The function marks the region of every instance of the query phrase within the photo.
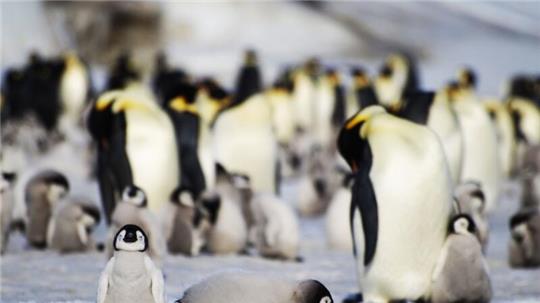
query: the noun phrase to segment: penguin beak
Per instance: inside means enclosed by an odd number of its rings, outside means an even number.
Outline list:
[[[187,112],[185,111],[197,114],[197,109],[195,105],[191,104],[188,103],[184,97],[176,97],[169,103],[169,107],[179,112]]]

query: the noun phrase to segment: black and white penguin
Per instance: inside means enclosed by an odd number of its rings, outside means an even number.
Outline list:
[[[476,79],[472,71],[465,70],[460,73],[461,84],[451,84],[449,94],[451,104],[457,115],[462,130],[463,140],[463,165],[460,180],[468,181],[471,180],[480,182],[484,192],[486,200],[486,211],[491,211],[495,206],[498,198],[501,179],[501,174],[499,152],[497,142],[496,131],[492,124],[488,113],[479,101],[474,91]]]
[[[205,177],[199,157],[199,143],[203,126],[196,105],[194,104],[197,92],[197,87],[188,83],[176,83],[175,89],[168,92],[166,96],[169,100],[163,100],[164,107],[174,126],[179,159],[181,176],[180,177],[180,184],[185,187],[191,189],[196,199],[206,187],[206,180],[211,178]]]
[[[248,175],[251,180],[254,190],[258,192],[268,192],[272,193],[278,191],[277,176],[277,167],[278,155],[277,144],[272,126],[272,114],[270,105],[262,92],[257,65],[253,61],[253,56],[248,53],[246,59],[245,66],[241,69],[232,103],[220,112],[214,124],[213,130],[214,134],[214,140],[213,144],[217,162],[221,163],[231,171]]]
[[[433,272],[433,280],[431,292],[431,302],[437,303],[458,302],[489,302],[493,295],[487,263],[482,253],[482,249],[480,244],[475,236],[475,226],[472,218],[467,215],[462,214],[453,217],[450,222],[448,230],[449,234],[444,246],[441,251],[439,261]]]
[[[178,303],[204,303],[208,302],[217,303],[233,302],[240,303],[256,302],[263,303],[277,302],[284,303],[330,303],[334,302],[328,289],[320,282],[316,280],[305,280],[298,282],[291,281],[277,277],[270,277],[254,273],[229,271],[212,275],[200,282],[192,286],[185,291],[182,298],[176,301]]]
[[[78,252],[82,252],[94,249],[96,245],[92,237],[92,231],[100,223],[100,215],[99,208],[91,203],[87,202],[78,201],[72,198],[60,202],[56,205],[47,229],[47,240],[48,248],[64,253]]]
[[[405,93],[418,90],[419,86],[419,81],[414,60],[410,57],[403,54],[394,54],[387,58],[378,75],[374,82],[374,87],[379,104],[392,111],[396,111],[400,109],[400,101]]]
[[[519,169],[518,179],[521,183],[521,187],[520,208],[540,208],[540,145],[534,145],[527,148],[524,153],[523,160]]]
[[[509,247],[509,263],[512,268],[535,267],[540,267],[540,212],[538,208],[532,208],[522,209],[512,216],[510,220],[510,225],[511,237]]]
[[[194,256],[198,255],[205,244],[210,225],[208,214],[204,211],[195,198],[193,192],[188,188],[181,186],[171,194],[170,203],[165,206],[160,217],[163,228],[164,236],[167,243],[168,251],[173,254],[181,254],[189,256]]]
[[[148,201],[144,191],[140,188],[134,185],[130,185],[125,188],[122,194],[121,201],[116,207],[113,213],[111,223],[108,234],[108,241],[106,244],[107,257],[111,257],[114,253],[112,247],[114,236],[121,227],[127,224],[134,224],[142,227],[147,232],[150,237],[149,241],[148,253],[157,265],[161,266],[162,261],[166,254],[166,246],[161,227],[158,217],[147,208]]]
[[[14,202],[13,184],[14,184],[16,178],[16,174],[14,173],[2,171],[0,178],[0,221],[0,255],[4,254],[8,246],[13,212]]]
[[[308,130],[313,133],[315,144],[325,147],[333,145],[335,138],[335,133],[345,120],[346,103],[345,100],[345,92],[338,73],[335,69],[328,69],[319,79],[316,88],[314,106],[314,119],[312,128]]]
[[[270,104],[272,109],[273,125],[278,143],[282,147],[286,149],[288,145],[294,138],[296,127],[294,112],[294,107],[292,93],[294,90],[294,84],[292,80],[292,73],[291,69],[285,69],[272,86],[266,93],[266,96]]]
[[[168,63],[165,53],[161,52],[156,55],[153,77],[152,75],[152,87],[160,103],[168,101],[172,98],[171,93],[172,91],[174,95],[175,86],[180,83],[189,83],[189,76],[184,70],[176,68],[171,68]]]
[[[108,157],[105,161],[105,165],[109,165],[117,184],[113,185],[113,192],[121,192],[123,186],[130,184],[136,184],[144,190],[148,198],[148,208],[157,213],[161,206],[167,202],[170,194],[180,182],[180,167],[174,126],[166,112],[160,108],[149,91],[140,85],[131,85],[126,90],[107,92],[98,99],[96,106],[97,111],[103,113],[94,116],[95,133],[104,133],[103,138],[111,141],[105,143],[109,146]],[[112,123],[107,122],[102,125],[98,123],[101,118]],[[111,207],[105,207],[105,211],[115,209]],[[90,125],[93,119],[88,119]],[[104,112],[111,111],[112,115]]]
[[[432,271],[438,259],[438,253],[443,245],[452,204],[452,184],[448,167],[442,146],[436,135],[427,127],[390,115],[381,106],[370,106],[349,119],[342,128],[338,140],[339,152],[350,166],[354,176],[353,180],[350,220],[353,237],[353,248],[355,255],[360,289],[365,301],[415,300],[428,297]],[[422,215],[428,208],[429,216]]]
[[[302,258],[299,256],[300,236],[300,230],[298,220],[292,208],[276,196],[272,194],[255,194],[251,201],[251,209],[254,220],[254,224],[250,231],[250,237],[260,255],[267,258],[299,261]]]
[[[342,184],[334,194],[326,212],[325,225],[327,241],[328,247],[335,250],[347,251],[351,251],[353,247],[350,222],[351,221],[346,219],[350,217],[351,201],[352,198],[351,191],[353,180],[351,173],[345,173],[342,179]]]
[[[142,229],[138,226],[129,224],[121,227],[115,235],[112,243],[110,243],[114,248],[114,256],[109,260],[98,281],[97,302],[102,303],[136,302],[147,303],[164,303],[165,299],[164,280],[162,272],[157,268],[147,254],[150,240]]]
[[[530,100],[517,97],[508,99],[508,104],[514,124],[516,143],[516,166],[520,167],[523,156],[527,146],[540,144],[540,107],[536,105]]]
[[[52,170],[45,170],[34,176],[27,184],[25,190],[25,197],[27,214],[26,231],[26,235],[28,242],[32,247],[43,248],[47,247],[47,229],[55,206],[66,196],[69,191],[69,183],[67,178],[60,172]]]
[[[485,197],[481,185],[475,182],[468,182],[464,182],[457,185],[454,190],[455,204],[456,207],[455,214],[466,214],[474,221],[475,229],[475,233],[482,247],[482,251],[486,252],[489,236],[489,224],[485,208]]]
[[[135,82],[139,82],[142,78],[139,72],[134,66],[129,52],[124,52],[117,58],[112,68],[109,72],[108,78],[106,84],[106,91],[122,89],[126,88],[130,84]]]
[[[213,124],[214,120],[221,109],[225,106],[230,103],[230,99],[229,92],[224,89],[214,78],[203,78],[197,82],[198,91],[195,103],[201,118],[208,127]]]
[[[293,100],[296,125],[297,128],[302,131],[309,131],[314,125],[315,112],[316,88],[319,77],[320,69],[320,61],[316,58],[311,58],[302,66],[298,68],[292,73],[292,77],[294,85],[294,88],[292,96]]]
[[[508,178],[515,169],[516,146],[516,142],[514,125],[510,111],[507,104],[494,100],[489,100],[483,103],[490,116],[491,120],[496,131],[498,146],[501,172],[503,177]]]
[[[352,116],[360,110],[367,107],[371,105],[377,105],[378,101],[373,86],[369,77],[364,69],[360,67],[355,67],[351,70],[352,82],[353,80],[351,94],[347,100],[346,113],[346,118],[350,118]]]

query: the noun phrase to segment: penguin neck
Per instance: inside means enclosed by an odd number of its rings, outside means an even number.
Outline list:
[[[115,265],[116,272],[123,276],[128,277],[136,277],[142,275],[146,273],[145,260],[145,253],[136,251],[137,252],[125,251],[116,251],[114,255],[115,255]]]

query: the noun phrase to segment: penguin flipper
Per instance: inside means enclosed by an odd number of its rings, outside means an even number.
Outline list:
[[[98,283],[97,302],[98,303],[105,303],[109,284],[109,276],[112,271],[114,265],[115,259],[113,256],[108,262],[104,270],[101,275]]]
[[[164,280],[162,272],[157,268],[149,257],[145,255],[145,266],[148,272],[151,276],[151,290],[153,299],[155,303],[165,303],[164,292]]]
[[[378,235],[378,210],[376,198],[372,183],[370,182],[369,175],[357,177],[352,190],[353,195],[351,207],[351,223],[354,212],[354,207],[359,207],[362,221],[362,225],[365,241],[364,265],[366,266],[370,264],[375,254]]]

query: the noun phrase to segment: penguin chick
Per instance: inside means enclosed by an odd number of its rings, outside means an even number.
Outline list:
[[[211,253],[218,254],[232,254],[241,252],[246,247],[248,235],[246,223],[243,216],[241,208],[237,202],[232,200],[228,196],[221,194],[221,195],[214,192],[204,192],[201,198],[201,204],[203,208],[208,214],[211,227],[208,236],[207,248]]]
[[[475,233],[482,246],[483,253],[485,252],[487,247],[489,236],[489,227],[487,217],[485,211],[485,198],[480,183],[470,181],[458,184],[454,190],[455,202],[459,213],[467,214],[472,218],[476,227],[476,231]]]
[[[99,279],[98,285],[97,300],[98,303],[138,302],[143,303],[165,303],[164,281],[162,273],[154,264],[151,259],[147,256],[146,252],[149,246],[149,240],[144,231],[139,227],[135,225],[125,225],[119,230],[110,244],[114,246],[114,255],[108,262]]]
[[[509,260],[510,266],[514,268],[533,267],[540,267],[540,212],[536,209],[523,209],[511,218],[510,222],[511,236],[509,248]]]
[[[169,252],[175,254],[179,253],[190,256],[195,256],[199,254],[201,249],[206,243],[206,239],[210,226],[207,213],[203,210],[201,206],[197,204],[193,196],[193,192],[187,188],[179,187],[171,194],[170,202],[165,206],[161,214],[161,220],[163,225],[163,229]]]
[[[300,260],[298,255],[299,245],[299,226],[298,221],[292,209],[286,203],[275,196],[270,194],[257,194],[251,202],[252,211],[256,223],[250,232],[250,236],[261,256],[269,258],[273,258],[291,260]]]
[[[352,199],[351,189],[352,187],[353,179],[351,174],[346,174],[343,179],[342,185],[335,193],[329,205],[326,216],[326,231],[328,248],[345,251],[352,251],[353,246],[350,223],[348,219],[350,215],[350,207]]]
[[[15,173],[2,172],[0,182],[0,247],[0,254],[4,254],[7,248],[8,243],[9,239],[10,227],[12,220],[12,215],[14,203],[13,184],[16,178]]]
[[[59,172],[52,170],[45,170],[31,178],[26,186],[25,193],[25,197],[27,212],[27,218],[26,236],[29,244],[34,247],[39,248],[45,248],[47,244],[46,239],[47,228],[54,208],[57,203],[66,196],[69,190],[69,184],[67,178]]]
[[[246,303],[250,302],[267,303],[275,302],[286,303],[330,303],[334,302],[329,291],[323,284],[316,280],[305,280],[298,282],[294,282],[283,279],[269,277],[253,273],[241,272],[226,272],[213,275],[187,289],[182,298],[176,301],[178,303],[223,303],[227,302]]]
[[[520,179],[522,185],[521,208],[531,208],[540,207],[540,145],[535,145],[526,148],[523,159],[520,171]]]
[[[489,302],[492,297],[492,288],[488,273],[487,263],[483,257],[480,244],[474,234],[476,228],[473,220],[470,216],[463,214],[452,217],[449,226],[449,234],[443,247],[437,264],[433,272],[431,296],[431,302],[435,303],[444,302]]]
[[[114,236],[120,227],[129,224],[134,224],[140,226],[147,231],[149,238],[149,243],[148,254],[158,266],[161,266],[162,259],[165,255],[166,251],[166,247],[158,219],[155,216],[147,207],[147,200],[145,192],[135,185],[129,185],[123,191],[121,201],[117,205],[112,215],[107,245],[107,256],[110,258],[113,254],[112,244]]]
[[[96,246],[91,236],[92,231],[100,223],[100,215],[98,207],[92,204],[84,202],[70,200],[61,201],[55,208],[48,226],[47,235],[47,242],[49,247],[62,253],[79,252],[91,250]]]

